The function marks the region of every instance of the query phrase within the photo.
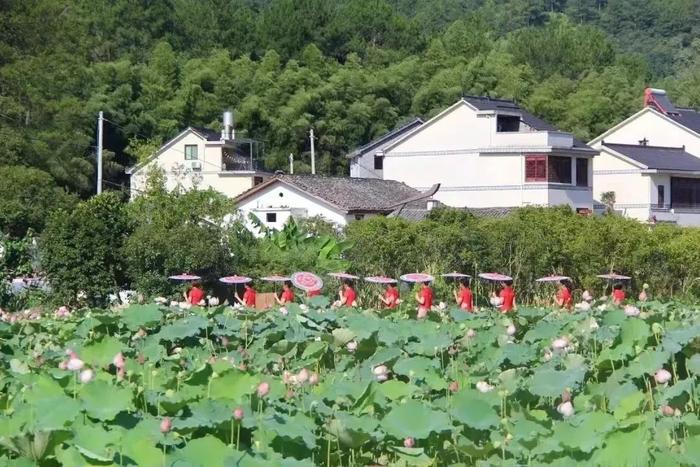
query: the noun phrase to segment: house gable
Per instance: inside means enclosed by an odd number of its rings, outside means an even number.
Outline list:
[[[161,157],[165,153],[171,150],[173,150],[176,145],[189,137],[193,137],[198,139],[203,144],[207,142],[206,136],[197,131],[193,127],[188,127],[179,134],[161,146],[157,151],[142,162],[126,170],[126,173],[130,175],[135,175],[153,162]],[[184,158],[184,151],[181,157]],[[178,149],[177,152],[181,152]]]

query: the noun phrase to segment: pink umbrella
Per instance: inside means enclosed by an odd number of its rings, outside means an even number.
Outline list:
[[[450,273],[442,274],[441,277],[446,278],[461,279],[466,278],[470,278],[471,276],[470,275],[456,272],[454,272]]]
[[[401,280],[407,282],[412,282],[416,283],[423,282],[430,282],[434,281],[434,277],[428,274],[424,273],[408,273],[410,274],[405,274],[399,277]]]
[[[372,283],[383,284],[394,284],[398,281],[394,279],[389,277],[383,276],[372,276],[370,277],[365,277],[365,281]]]
[[[251,278],[244,276],[232,275],[234,276],[229,276],[220,278],[219,281],[226,284],[243,284],[251,282],[252,280]]]
[[[341,279],[345,279],[356,280],[360,278],[361,277],[357,276],[348,273],[342,272],[336,272],[334,273],[328,273],[329,276]]]
[[[323,286],[323,282],[321,278],[314,274],[309,272],[296,272],[291,275],[291,280],[294,286],[308,292],[320,290]]]
[[[268,282],[286,282],[291,280],[291,277],[276,275],[270,275],[272,276],[267,276],[260,278],[262,280]]]
[[[597,277],[604,279],[611,280],[629,280],[632,278],[629,276],[627,276],[614,273],[609,273],[611,274],[606,274],[598,275]]]
[[[479,277],[485,280],[490,281],[498,282],[511,281],[512,279],[511,277],[503,274],[497,273],[481,273],[480,272]]]
[[[536,279],[536,282],[554,282],[569,281],[572,279],[571,278],[567,276],[557,275],[549,275],[551,276],[547,276]]]
[[[169,279],[173,280],[184,281],[194,281],[199,280],[202,278],[200,276],[188,274],[187,273],[183,273],[178,275],[169,276]]]

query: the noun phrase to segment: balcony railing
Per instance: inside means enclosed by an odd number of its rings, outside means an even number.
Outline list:
[[[265,169],[264,161],[260,159],[256,159],[248,157],[236,156],[225,156],[222,160],[222,171],[226,172],[241,171],[264,171]]]
[[[553,131],[533,131],[531,132],[496,132],[491,144],[496,147],[521,147],[526,148],[530,147],[534,148],[553,147],[573,147],[573,136],[569,133]]]

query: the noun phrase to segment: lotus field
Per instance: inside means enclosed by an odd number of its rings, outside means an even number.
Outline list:
[[[489,310],[473,314],[448,308],[418,322],[408,303],[390,312],[329,308],[325,297],[314,297],[309,303],[257,313],[223,307],[181,309],[157,305],[134,305],[117,311],[92,310],[2,323],[2,415],[0,419],[1,465],[229,466],[364,465],[681,465],[700,465],[700,427],[697,376],[700,372],[700,322],[697,309],[674,303],[646,302],[641,310],[598,305],[585,313],[523,307],[509,317]]]

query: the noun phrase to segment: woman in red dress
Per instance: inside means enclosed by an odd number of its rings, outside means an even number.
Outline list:
[[[283,285],[283,290],[279,296],[276,295],[275,298],[279,305],[284,305],[293,302],[295,297],[294,292],[292,288],[292,284],[290,281],[286,281]]]
[[[573,297],[571,291],[572,287],[570,282],[566,280],[562,280],[560,283],[560,287],[558,292],[554,297],[555,302],[558,306],[566,309],[570,311],[573,306]]]
[[[466,278],[459,282],[459,289],[454,291],[454,296],[458,306],[463,310],[469,312],[473,312],[473,295],[471,290],[469,286],[468,279]]]
[[[238,302],[242,305],[249,308],[254,308],[256,303],[256,292],[254,288],[249,284],[244,284],[245,291],[242,299],[238,294],[236,290],[235,297]]]
[[[385,308],[391,309],[395,308],[398,304],[399,296],[399,291],[397,287],[393,284],[387,284],[386,291],[385,289],[384,295],[379,295],[380,301],[384,304]]]

